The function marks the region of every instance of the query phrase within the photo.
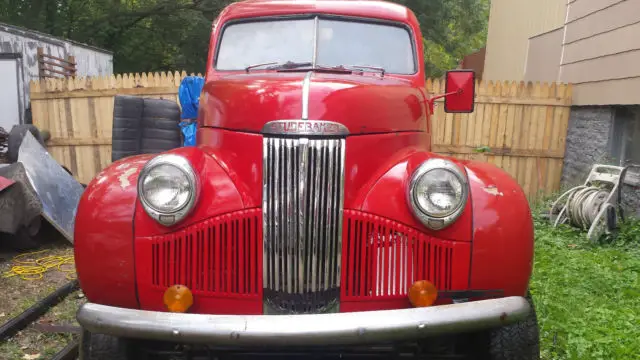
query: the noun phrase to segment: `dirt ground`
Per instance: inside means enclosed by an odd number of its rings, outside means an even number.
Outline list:
[[[39,252],[32,255],[25,255],[15,260],[17,253],[0,248],[0,288],[4,294],[0,304],[0,323],[4,323],[28,308],[75,277],[75,269],[72,262],[59,267],[55,266],[48,269],[39,279],[27,280],[18,275],[9,277],[5,277],[17,265],[16,260],[23,261],[41,259],[40,263],[45,263],[53,264],[73,256],[73,249],[70,243],[63,242],[57,242],[43,246],[31,252]],[[75,314],[79,306],[86,301],[80,291],[76,291],[67,297],[64,301],[52,308],[35,323],[26,328],[5,342],[0,342],[0,360],[39,359],[49,359],[77,335],[72,333],[55,333],[42,330],[47,325],[54,325],[77,326],[75,319]]]

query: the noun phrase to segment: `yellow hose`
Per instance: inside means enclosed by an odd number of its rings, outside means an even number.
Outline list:
[[[67,274],[64,276],[71,281],[75,279],[74,255],[64,256],[55,256],[51,255],[33,259],[33,255],[44,253],[50,250],[42,250],[34,252],[21,254],[14,257],[11,269],[3,274],[3,278],[7,278],[15,276],[19,276],[24,280],[32,281],[42,279],[45,273],[53,269]]]

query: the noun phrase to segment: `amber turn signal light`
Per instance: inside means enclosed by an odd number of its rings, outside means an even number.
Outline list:
[[[421,280],[417,281],[410,287],[408,296],[411,303],[414,307],[427,307],[432,305],[436,301],[438,292],[434,284],[425,280]]]
[[[186,286],[182,285],[173,285],[166,290],[163,297],[164,303],[167,308],[169,312],[182,313],[186,312],[193,304],[193,296],[191,291]]]

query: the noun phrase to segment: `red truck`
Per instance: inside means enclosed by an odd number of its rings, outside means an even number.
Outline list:
[[[496,359],[539,359],[539,337],[535,311],[528,289],[532,268],[534,232],[529,204],[518,184],[505,172],[487,163],[460,160],[432,153],[430,144],[434,106],[443,106],[449,114],[474,111],[474,72],[458,70],[446,73],[446,93],[433,96],[426,91],[422,37],[416,16],[404,6],[382,1],[337,1],[252,0],[234,3],[223,10],[213,25],[206,75],[198,112],[197,146],[176,148],[162,153],[134,155],[114,162],[89,183],[79,203],[75,228],[75,260],[80,284],[88,301],[76,314],[82,328],[81,359],[209,359],[257,356],[351,356],[393,358],[409,354],[419,359],[437,354]]]

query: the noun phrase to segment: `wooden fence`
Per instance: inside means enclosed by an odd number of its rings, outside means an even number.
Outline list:
[[[465,159],[471,159],[489,162],[503,168],[516,179],[531,200],[540,194],[548,194],[559,190],[564,157],[566,137],[571,105],[571,86],[566,84],[500,82],[476,83],[476,103],[474,112],[469,114],[445,114],[441,99],[437,104],[433,124],[432,151]],[[439,81],[428,81],[427,88],[432,93],[444,93],[444,83]]]
[[[178,102],[178,90],[181,80],[188,74],[175,72],[177,73],[130,74],[102,77],[47,79],[36,82],[31,82],[30,87],[33,122],[39,129],[49,131],[51,136],[47,144],[50,154],[59,162],[69,168],[80,182],[87,183],[101,170],[111,163],[111,145],[114,95],[130,95],[173,100]]]
[[[433,127],[432,142],[434,151],[462,158],[487,161],[503,168],[516,178],[530,198],[541,192],[548,193],[558,190],[561,176],[571,99],[571,87],[565,84],[485,83],[477,83],[475,112],[468,114],[445,114],[441,101],[437,101]],[[72,171],[81,182],[87,183],[111,161],[111,139],[114,95],[122,94],[177,100],[177,91],[181,80],[187,73],[177,73],[129,74],[106,77],[58,79],[49,79],[31,83],[31,95],[33,122],[39,129],[50,131],[51,139],[47,144],[53,157]],[[438,80],[428,80],[427,89],[433,93],[443,93],[444,83]]]

